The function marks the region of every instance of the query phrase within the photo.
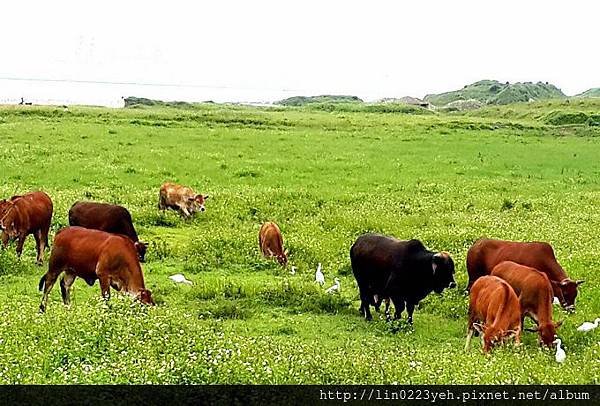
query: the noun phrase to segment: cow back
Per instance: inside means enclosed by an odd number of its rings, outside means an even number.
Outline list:
[[[122,206],[104,203],[88,202],[76,202],[69,211],[69,225],[104,231],[115,234],[121,234],[126,236],[134,242],[140,241],[133,225],[131,216],[128,210]]]
[[[53,204],[49,196],[43,192],[33,192],[28,194],[20,196],[14,196],[3,204],[3,212],[2,219],[3,223],[13,223],[17,232],[21,234],[26,234],[34,232],[41,229],[48,229],[50,225],[53,211]]]
[[[520,321],[521,313],[519,300],[515,292],[507,282],[496,276],[487,275],[480,278],[474,283],[470,292],[470,298],[469,313],[471,318],[483,321],[488,327],[498,331],[507,331],[513,329],[520,328],[521,323]]]
[[[560,281],[568,277],[557,261],[553,249],[549,244],[542,242],[517,242],[488,239],[480,239],[470,249],[467,255],[467,267],[470,279],[474,281],[477,277],[490,274],[493,268],[501,262],[506,261],[511,261],[534,268],[546,274],[550,280],[556,281]]]

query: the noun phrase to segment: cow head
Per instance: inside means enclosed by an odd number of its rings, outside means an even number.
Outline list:
[[[0,214],[0,229],[7,234],[9,238],[14,239],[17,235],[17,231],[15,223],[16,219],[15,218],[15,213],[13,209],[14,205],[10,202],[6,202]]]
[[[440,252],[433,255],[431,265],[433,273],[433,290],[437,293],[441,293],[446,288],[453,288],[457,286],[453,276],[455,270],[453,261],[448,252]]]
[[[134,243],[135,248],[138,254],[139,261],[143,263],[145,262],[145,255],[147,250],[148,244],[144,242],[138,241]]]
[[[558,293],[558,298],[562,307],[569,311],[575,311],[575,300],[578,293],[576,288],[584,282],[584,280],[573,281],[567,277],[559,282],[555,281],[551,281],[555,292]]]
[[[532,329],[527,329],[530,331],[539,333],[539,339],[541,343],[549,347],[553,345],[553,341],[555,340],[556,336],[556,330],[562,325],[563,321],[561,321],[554,323],[550,321],[550,322],[543,324]]]
[[[155,303],[152,297],[151,292],[150,290],[143,288],[141,288],[138,292],[136,296],[137,299],[144,304],[149,305],[155,305]]]
[[[286,249],[283,253],[275,256],[280,265],[284,267],[287,265],[288,260],[287,256],[288,252]]]
[[[520,329],[512,330],[499,330],[499,329],[478,323],[474,323],[473,326],[483,337],[483,350],[486,354],[494,347],[514,338],[517,343],[520,341]]]
[[[188,200],[189,205],[190,209],[190,212],[204,212],[205,210],[205,205],[204,205],[206,200],[210,196],[206,195],[198,194],[197,195],[189,197]]]

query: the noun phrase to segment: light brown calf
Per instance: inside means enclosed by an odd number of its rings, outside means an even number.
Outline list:
[[[470,293],[468,331],[465,349],[468,349],[474,329],[483,334],[484,352],[489,352],[493,346],[504,342],[515,336],[515,343],[520,343],[520,337],[522,326],[519,299],[510,285],[499,277],[490,275],[481,277],[472,285]]]
[[[266,222],[261,227],[259,233],[259,246],[264,257],[275,257],[282,266],[286,266],[287,262],[287,252],[283,250],[283,239],[278,225],[273,222]]]
[[[180,213],[185,218],[191,217],[194,213],[205,211],[205,200],[209,197],[208,195],[196,194],[191,188],[173,183],[167,182],[162,185],[159,192],[159,199],[158,208],[161,210],[172,209]]]

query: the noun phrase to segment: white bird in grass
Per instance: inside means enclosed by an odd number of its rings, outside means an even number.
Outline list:
[[[557,348],[555,356],[556,362],[560,363],[564,362],[566,358],[566,354],[564,350],[561,347],[561,340],[558,338],[553,341],[553,343],[557,345]]]
[[[326,293],[331,294],[335,292],[339,292],[340,288],[340,280],[337,278],[334,279],[335,284],[326,290]]]
[[[182,274],[176,274],[174,275],[168,276],[170,277],[168,278],[177,283],[184,283],[190,285],[194,284],[193,283],[192,281],[186,279],[184,275]]]
[[[600,322],[600,318],[596,318],[594,322],[593,323],[589,322],[585,322],[577,328],[577,331],[583,332],[587,332],[593,330],[598,327]]]
[[[292,266],[290,272],[290,274],[294,275],[296,272],[296,267],[294,266]]]
[[[315,281],[321,285],[323,285],[325,282],[324,275],[321,270],[322,268],[321,263],[319,263],[315,274]]]

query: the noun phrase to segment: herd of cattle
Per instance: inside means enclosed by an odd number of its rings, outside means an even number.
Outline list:
[[[552,247],[542,242],[514,242],[480,238],[467,253],[468,289],[470,293],[467,347],[473,334],[482,334],[484,351],[488,352],[493,346],[513,338],[519,343],[525,316],[533,318],[541,343],[551,346],[556,337],[556,330],[560,324],[552,321],[552,305],[555,297],[566,310],[573,310],[578,287],[583,281],[572,281],[556,260]],[[68,210],[69,226],[57,232],[52,246],[48,269],[39,282],[39,288],[43,293],[40,311],[45,312],[50,291],[61,274],[60,287],[64,304],[69,305],[72,285],[76,277],[82,278],[91,287],[98,279],[103,297],[110,298],[110,287],[128,293],[146,304],[154,305],[151,292],[145,288],[140,262],[144,262],[147,244],[139,240],[129,212],[123,206],[91,202],[77,202]],[[385,301],[385,315],[389,318],[390,303],[394,305],[396,319],[406,310],[411,324],[416,305],[431,292],[442,293],[445,288],[456,288],[454,263],[449,253],[429,251],[419,240],[402,241],[378,234],[366,234],[359,237],[350,250],[351,265],[360,292],[360,312],[368,321],[372,318],[370,306],[378,310]],[[21,255],[26,237],[33,234],[36,242],[37,263],[42,264],[53,213],[53,203],[45,192],[34,192],[0,201],[0,226],[3,247],[15,239],[17,255]],[[196,194],[192,189],[172,183],[164,183],[159,190],[159,210],[174,209],[186,218],[205,210],[206,195]],[[266,222],[259,230],[259,247],[264,257],[273,257],[284,267],[288,261],[280,229],[274,222]]]
[[[43,293],[40,311],[45,312],[49,293],[59,276],[64,273],[60,281],[61,295],[65,305],[69,304],[72,285],[76,277],[81,277],[90,287],[99,279],[102,295],[106,298],[110,298],[110,287],[130,294],[145,304],[154,304],[151,292],[145,288],[143,274],[140,262],[144,262],[147,244],[140,241],[134,227],[129,211],[121,206],[103,203],[87,202],[75,202],[69,210],[69,226],[58,231],[54,239],[47,273],[43,275],[39,283],[39,288]],[[38,191],[23,195],[19,195],[0,201],[0,230],[2,230],[2,244],[5,249],[10,240],[16,240],[16,255],[21,256],[24,244],[28,235],[33,235],[36,241],[37,263],[42,264],[45,249],[48,245],[48,236],[53,214],[53,204],[51,198],[44,192]],[[190,188],[171,183],[166,183],[161,186],[159,194],[159,206],[161,210],[172,209],[177,211],[186,219],[197,212],[205,211],[204,202],[209,196],[194,193]]]

